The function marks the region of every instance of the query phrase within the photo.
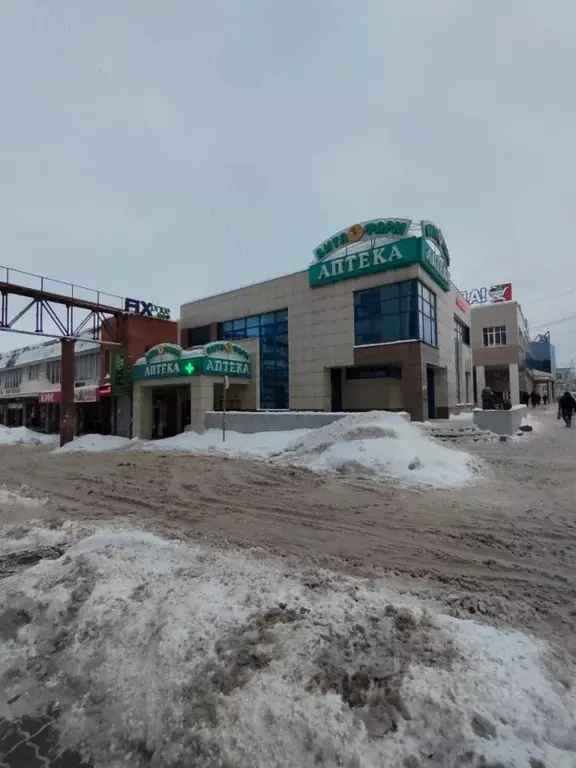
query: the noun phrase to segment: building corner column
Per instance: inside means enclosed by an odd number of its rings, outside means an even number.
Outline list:
[[[190,429],[198,433],[203,433],[206,428],[206,413],[214,408],[214,381],[209,377],[201,375],[192,379],[190,394],[191,394],[190,425]]]
[[[513,406],[520,404],[519,387],[519,368],[518,363],[510,363],[509,366],[510,398],[510,401]]]
[[[481,406],[482,398],[482,392],[485,387],[485,367],[482,365],[478,365],[474,367],[476,379],[476,403]]]

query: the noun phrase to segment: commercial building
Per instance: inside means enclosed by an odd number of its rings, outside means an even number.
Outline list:
[[[527,368],[533,372],[534,383],[541,395],[547,396],[550,400],[554,399],[556,392],[556,357],[555,348],[551,341],[550,332],[538,335],[531,343],[529,352],[527,356]]]
[[[576,367],[573,362],[570,366],[556,368],[556,376],[555,389],[556,395],[560,394],[566,391],[576,392]]]
[[[131,371],[135,361],[160,339],[177,340],[177,323],[162,319],[126,313],[121,319],[121,327],[114,337],[120,339],[120,345],[110,345],[112,324],[119,321],[111,319],[100,330],[100,338],[95,341],[88,337],[75,341],[75,383],[74,394],[76,415],[75,434],[92,432],[111,433],[129,436],[132,431],[132,394]],[[0,355],[0,423],[9,426],[26,426],[40,431],[55,432],[59,430],[61,387],[61,347],[59,339],[41,344],[23,347]]]
[[[357,411],[374,409],[407,410],[415,420],[444,417],[472,403],[472,369],[469,307],[450,280],[450,257],[441,231],[431,223],[391,218],[365,221],[334,234],[315,249],[313,263],[303,271],[182,305],[179,346],[171,349],[165,345],[155,356],[166,368],[143,358],[134,369],[134,422],[141,437],[153,434],[154,390],[171,389],[172,409],[181,414],[169,431],[185,426],[188,419],[194,429],[203,429],[203,412],[219,408]],[[224,343],[236,344],[243,352],[229,359],[238,363],[244,351],[250,355],[250,373],[231,384],[230,372],[201,369],[201,374],[185,380],[184,367],[196,357],[210,358],[217,342],[221,361],[229,358]]]
[[[531,346],[528,324],[519,303],[515,301],[502,300],[494,303],[477,304],[471,307],[471,340],[475,380],[476,402],[480,403],[481,393],[485,386],[491,387],[500,399],[508,399],[514,405],[520,403],[520,392],[532,392],[533,384],[533,375],[526,362]]]

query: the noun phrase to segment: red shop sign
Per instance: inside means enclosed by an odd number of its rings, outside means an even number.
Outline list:
[[[56,404],[60,402],[61,392],[59,391],[54,391],[52,392],[46,392],[38,394],[38,402],[42,404]]]
[[[456,299],[456,304],[461,311],[465,312],[469,311],[469,305],[467,301],[460,295],[458,295]]]

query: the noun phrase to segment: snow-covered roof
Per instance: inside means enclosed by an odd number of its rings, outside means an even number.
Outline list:
[[[0,353],[0,370],[8,368],[13,368],[53,359],[59,359],[61,355],[61,349],[60,340],[52,340],[42,344],[26,346],[2,353]],[[85,340],[77,340],[75,344],[75,355],[99,350],[99,342],[89,339]]]

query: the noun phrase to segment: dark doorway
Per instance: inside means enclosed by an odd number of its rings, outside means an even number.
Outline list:
[[[427,388],[428,410],[428,418],[433,420],[436,416],[435,389],[435,372],[433,368],[427,366]]]
[[[173,436],[177,434],[177,387],[164,387],[162,388],[154,388],[152,394],[152,439],[160,439]]]
[[[331,412],[342,412],[342,368],[334,368],[330,370],[331,384]]]

